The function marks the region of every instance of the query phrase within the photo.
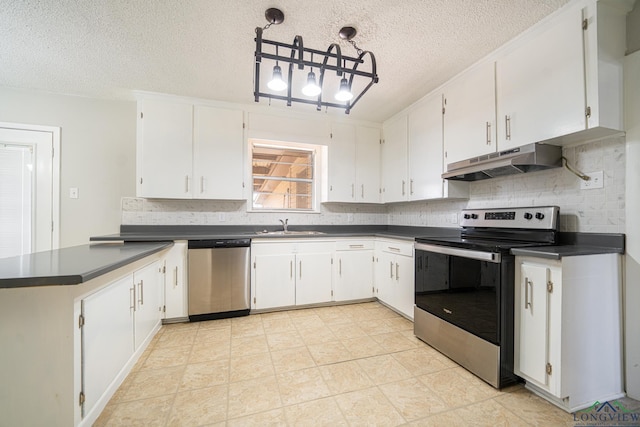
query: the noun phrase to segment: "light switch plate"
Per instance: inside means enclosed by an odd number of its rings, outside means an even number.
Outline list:
[[[79,197],[79,191],[77,187],[71,187],[73,188],[69,188],[69,198],[74,199],[78,199]]]
[[[581,179],[580,186],[581,189],[592,189],[603,188],[603,171],[599,171],[595,172],[586,173],[585,175],[589,176],[590,180],[586,181]]]

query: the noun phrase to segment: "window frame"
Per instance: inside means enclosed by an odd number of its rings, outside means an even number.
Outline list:
[[[247,196],[247,212],[252,213],[264,213],[275,212],[307,214],[319,213],[321,185],[323,173],[322,162],[325,147],[321,145],[285,141],[260,139],[256,138],[249,138],[248,151],[248,176],[250,190]],[[257,208],[254,204],[254,192],[253,188],[254,180],[253,168],[254,150],[255,146],[276,149],[308,151],[312,152],[312,161],[311,198],[311,208],[307,209],[285,208]],[[290,181],[296,181],[296,179],[290,179]]]

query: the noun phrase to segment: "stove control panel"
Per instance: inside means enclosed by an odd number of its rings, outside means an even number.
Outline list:
[[[559,214],[559,207],[555,206],[538,206],[534,207],[501,208],[485,209],[466,209],[462,211],[461,220],[461,226],[466,227],[518,228],[525,229],[532,229],[553,230],[557,229]]]

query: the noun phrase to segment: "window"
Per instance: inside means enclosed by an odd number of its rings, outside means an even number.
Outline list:
[[[257,210],[278,210],[311,211],[315,209],[315,148],[302,148],[298,146],[282,146],[253,143],[252,148],[252,180],[253,186],[252,209]]]

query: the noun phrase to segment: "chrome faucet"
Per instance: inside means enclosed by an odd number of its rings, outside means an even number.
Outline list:
[[[279,221],[281,222],[283,226],[283,230],[285,233],[288,232],[288,218],[284,220],[280,219]]]

